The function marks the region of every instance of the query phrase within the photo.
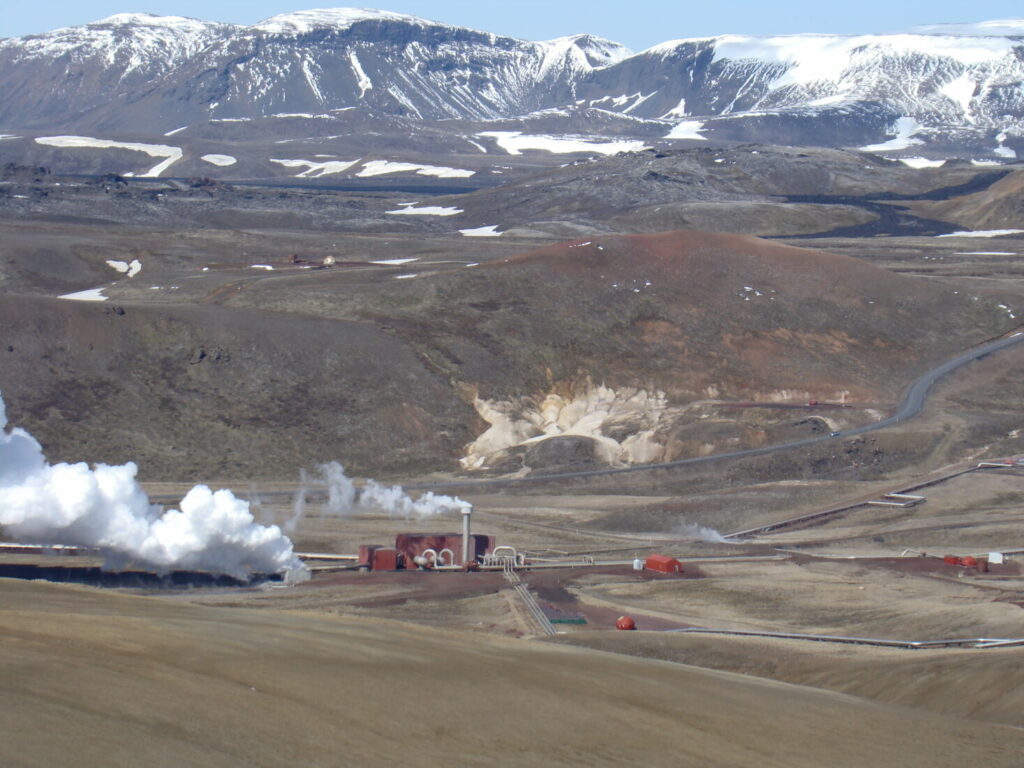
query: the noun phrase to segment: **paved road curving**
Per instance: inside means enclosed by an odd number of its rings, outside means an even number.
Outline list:
[[[965,352],[928,371],[911,384],[895,412],[881,421],[826,436],[818,436],[764,447],[658,463],[615,468],[556,473],[512,478],[497,478],[412,484],[403,486],[408,490],[429,490],[443,488],[479,488],[536,484],[554,480],[606,476],[704,464],[719,461],[763,455],[797,448],[844,437],[849,437],[884,429],[912,418],[921,412],[931,389],[937,381],[952,372],[978,359],[1024,342],[1024,330],[981,345]]]

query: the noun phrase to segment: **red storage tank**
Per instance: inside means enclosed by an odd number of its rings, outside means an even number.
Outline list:
[[[666,555],[652,554],[647,557],[644,564],[645,569],[663,573],[676,574],[681,574],[683,570],[681,562],[679,560]]]
[[[956,556],[952,555],[946,555],[943,559],[945,564],[956,565],[960,565],[960,558]]]
[[[636,630],[636,625],[634,619],[629,616],[620,616],[616,623],[616,629],[621,630]]]
[[[961,559],[960,564],[966,567],[977,567],[977,560],[975,557],[967,555]]]

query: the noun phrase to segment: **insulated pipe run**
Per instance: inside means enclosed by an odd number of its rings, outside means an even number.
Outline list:
[[[471,515],[471,508],[462,508],[462,515],[463,526],[462,539],[461,565],[464,567],[468,566],[469,562],[470,517]]]

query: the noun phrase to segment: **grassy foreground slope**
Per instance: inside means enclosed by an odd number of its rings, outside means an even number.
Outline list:
[[[1024,746],[1024,730],[954,719],[823,691],[668,663],[557,646],[429,630],[391,622],[342,619],[297,613],[199,607],[163,599],[141,598],[45,584],[7,581],[0,584],[0,723],[0,764],[16,766],[79,765],[238,766],[385,764],[397,759],[411,765],[620,765],[640,759],[655,765],[812,767],[861,765],[868,762],[910,766],[1015,765]]]

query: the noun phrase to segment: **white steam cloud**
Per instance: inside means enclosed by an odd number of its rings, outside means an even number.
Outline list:
[[[383,512],[390,516],[408,519],[433,517],[447,512],[458,512],[471,507],[469,503],[458,498],[426,492],[414,500],[399,486],[385,486],[371,479],[358,488],[345,473],[343,466],[335,461],[319,466],[319,476],[311,479],[305,471],[300,472],[300,483],[295,495],[293,505],[293,515],[286,525],[286,530],[293,530],[303,516],[307,502],[307,495],[312,490],[327,490],[326,509],[328,513],[341,516],[372,512]]]
[[[0,528],[21,543],[82,546],[99,549],[105,555],[106,567],[118,569],[131,565],[164,574],[177,569],[223,574],[245,581],[255,574],[283,573],[291,580],[307,572],[293,551],[292,543],[277,526],[256,524],[247,503],[226,490],[213,491],[200,484],[189,490],[177,509],[165,510],[151,502],[136,480],[137,466],[133,463],[117,466],[77,464],[49,464],[37,440],[20,427],[8,431],[4,403],[0,396]]]
[[[728,540],[717,530],[713,528],[705,526],[701,526],[694,523],[686,523],[676,526],[672,532],[683,538],[715,543],[733,543]]]

